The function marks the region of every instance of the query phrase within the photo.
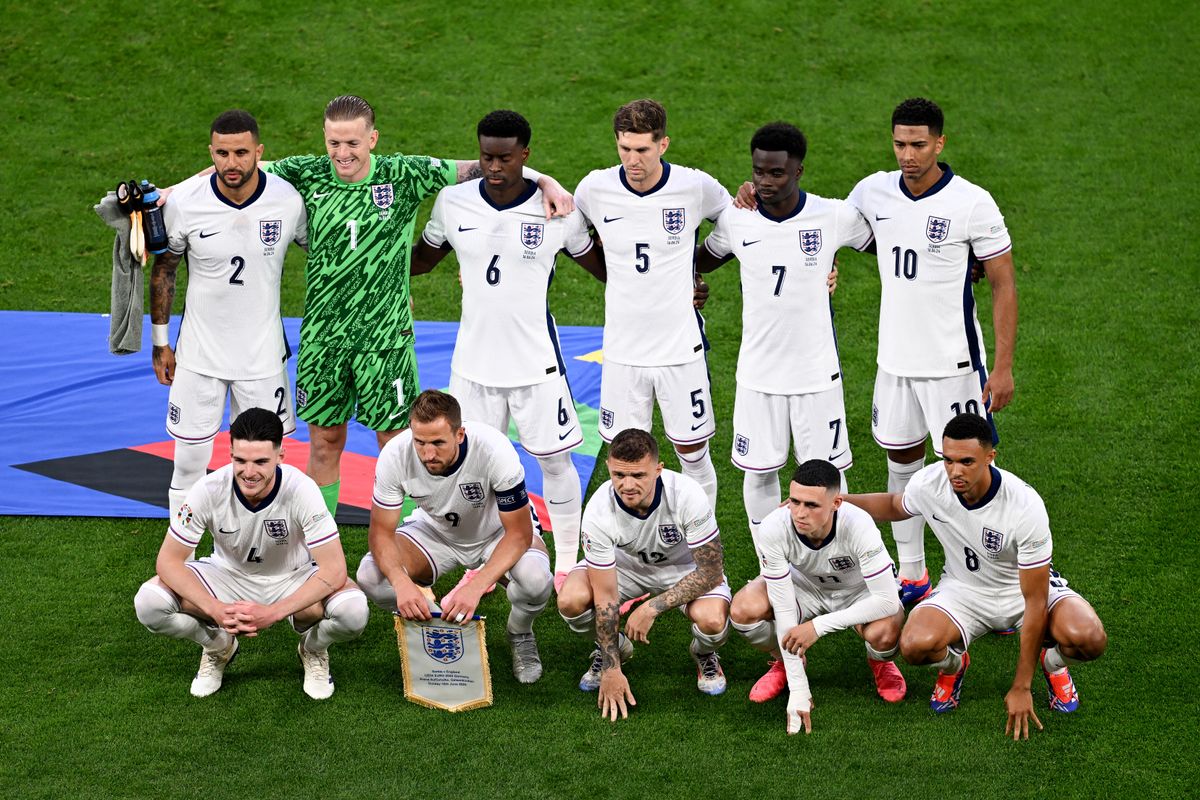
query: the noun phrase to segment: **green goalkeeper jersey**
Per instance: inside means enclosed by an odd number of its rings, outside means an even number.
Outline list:
[[[354,184],[340,181],[328,156],[291,156],[262,166],[291,183],[302,196],[307,209],[310,250],[307,263],[305,307],[300,342],[359,351],[389,350],[411,342],[413,324],[410,307],[410,249],[417,211],[421,201],[456,181],[455,161],[398,155],[372,156],[369,176]]]

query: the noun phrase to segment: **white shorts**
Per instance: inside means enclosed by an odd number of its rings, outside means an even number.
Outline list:
[[[705,442],[715,434],[715,422],[706,359],[699,358],[686,364],[654,367],[638,367],[605,360],[602,367],[601,400],[599,433],[606,442],[611,442],[617,433],[632,428],[651,431],[654,400],[658,402],[667,438],[676,445],[687,445]]]
[[[221,428],[227,396],[230,400],[230,420],[243,411],[255,407],[265,408],[278,414],[282,422],[285,436],[296,431],[295,412],[286,368],[282,366],[277,376],[247,381],[228,381],[193,372],[178,366],[170,388],[166,426],[167,432],[176,440],[191,443],[202,443],[213,439]]]
[[[818,616],[842,610],[871,594],[865,583],[854,589],[826,592],[820,591],[801,573],[792,566],[791,578],[796,597],[796,606],[799,614],[800,622],[806,622]]]
[[[211,595],[222,602],[230,603],[242,600],[268,605],[294,593],[317,569],[315,564],[310,564],[287,573],[275,575],[253,575],[242,572],[210,557],[204,557],[186,562],[185,566],[194,572]]]
[[[647,594],[655,595],[669,589],[690,572],[694,571],[694,567],[680,566],[644,568],[635,558],[626,554],[621,550],[616,550],[616,571],[620,604]],[[732,595],[726,576],[722,575],[721,583],[696,599],[716,597],[731,603]],[[580,563],[571,571],[588,569],[586,563]]]
[[[940,458],[943,433],[946,424],[959,413],[983,413],[988,422],[992,423],[991,414],[981,404],[982,388],[988,378],[983,370],[962,375],[940,378],[902,378],[878,369],[875,383],[872,413],[872,432],[878,444],[887,449],[903,449],[923,443],[927,434],[932,441],[934,451]],[[993,424],[993,441],[997,440]]]
[[[453,542],[447,539],[433,526],[421,519],[411,516],[402,522],[396,533],[397,537],[403,537],[412,543],[422,552],[430,566],[432,575],[431,586],[443,575],[459,566],[474,569],[487,562],[504,535],[504,528],[499,528],[494,536],[474,543]],[[540,530],[534,514],[534,538],[538,538]],[[364,558],[373,558],[369,552]],[[529,547],[533,548],[533,538]]]
[[[574,449],[584,442],[582,430],[566,378],[560,375],[541,383],[527,386],[496,388],[477,383],[451,372],[449,391],[459,402],[464,418],[483,422],[507,434],[510,420],[515,422],[519,440],[526,451],[535,456],[546,456]]]
[[[1021,628],[1024,611],[1024,598],[1018,589],[1002,596],[990,591],[981,591],[949,578],[943,577],[929,596],[919,604],[916,608],[935,607],[949,617],[959,631],[964,649],[974,640],[987,633]],[[1066,579],[1052,569],[1047,606],[1048,612],[1063,598],[1080,595],[1069,587]]]
[[[759,472],[775,471],[786,465],[790,438],[797,464],[813,459],[825,459],[844,472],[853,464],[846,423],[842,385],[840,381],[825,391],[795,395],[768,394],[737,385],[734,410],[734,434],[731,461],[743,471]]]

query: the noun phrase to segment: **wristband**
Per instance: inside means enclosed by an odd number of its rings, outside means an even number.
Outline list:
[[[169,324],[151,324],[151,343],[155,347],[169,346]]]

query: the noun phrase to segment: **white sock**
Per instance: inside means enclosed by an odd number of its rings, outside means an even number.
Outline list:
[[[868,642],[864,642],[865,648],[867,652],[868,658],[878,661],[890,661],[895,657],[899,649],[898,644],[886,652],[876,651]]]
[[[707,441],[699,450],[685,454],[677,452],[680,461],[682,473],[696,481],[704,490],[715,511],[717,496],[717,479],[716,472],[710,457]]]
[[[778,648],[774,622],[770,620],[762,620],[747,625],[730,621],[732,625],[747,641],[754,648],[767,653],[775,653]]]
[[[509,582],[506,592],[511,608],[507,623],[507,632],[515,634],[530,633],[535,619],[544,611],[552,591],[553,583],[548,556],[540,550],[529,549],[508,572]]]
[[[727,619],[726,623],[720,632],[716,634],[708,634],[701,631],[694,622],[691,627],[693,638],[697,645],[695,650],[699,654],[703,654],[715,652],[729,637],[730,625]]]
[[[220,651],[230,645],[231,635],[182,611],[178,600],[171,591],[153,581],[148,581],[142,584],[135,596],[134,603],[137,619],[151,632],[173,638],[192,640],[208,651]]]
[[[354,588],[342,591],[327,599],[325,605],[325,616],[302,635],[303,647],[310,652],[321,652],[327,650],[331,644],[351,640],[361,635],[367,624],[369,617],[369,609],[366,596],[360,589]]]
[[[939,672],[947,675],[956,674],[962,667],[962,654],[947,646],[947,655],[941,660],[930,665]]]
[[[543,495],[550,518],[554,547],[554,572],[569,572],[578,562],[582,500],[579,475],[569,453],[560,453],[551,456],[537,457],[543,476]]]
[[[575,617],[570,617],[560,614],[570,630],[575,633],[580,634],[589,639],[594,639],[596,634],[594,609],[589,608],[579,615]]]
[[[918,515],[907,520],[891,523],[892,534],[896,544],[899,574],[902,579],[916,580],[921,578],[925,571],[924,546],[924,518]],[[921,460],[907,464],[899,464],[888,459],[888,493],[902,494],[909,481],[925,465]]]
[[[1070,665],[1080,663],[1079,659],[1075,659],[1065,656],[1061,651],[1057,645],[1047,650],[1043,664],[1046,670],[1051,673],[1056,673],[1066,668]]]
[[[168,493],[170,517],[171,521],[177,519],[179,508],[184,502],[188,492],[205,474],[213,452],[213,440],[197,443],[184,442],[176,440],[174,446],[173,473]]]
[[[779,506],[781,498],[778,471],[762,472],[745,471],[743,481],[743,499],[751,530],[756,531],[759,524],[769,513]]]

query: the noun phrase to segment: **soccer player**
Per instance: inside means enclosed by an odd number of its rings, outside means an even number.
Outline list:
[[[856,209],[842,202],[809,194],[798,188],[808,144],[803,133],[789,123],[775,122],[757,129],[750,142],[753,184],[758,201],[757,210],[727,207],[697,254],[697,271],[707,273],[736,257],[740,263],[743,310],[742,339],[737,364],[732,462],[744,472],[743,496],[751,530],[780,505],[779,469],[786,463],[790,438],[797,464],[816,457],[827,460],[843,473],[853,464],[844,408],[841,368],[827,284],[837,250],[845,245],[862,250],[872,241],[871,229]]]
[[[718,488],[707,442],[715,433],[702,318],[693,306],[694,252],[698,228],[703,219],[714,220],[730,203],[730,195],[715,179],[701,171],[668,163],[662,159],[669,145],[665,109],[654,100],[644,99],[627,103],[616,112],[613,124],[620,165],[591,172],[577,185],[575,201],[603,242],[607,273],[599,434],[610,443],[614,433],[628,428],[651,429],[654,400],[658,402],[666,434],[675,447],[684,474],[699,482],[714,507]]]
[[[958,706],[963,678],[970,663],[967,647],[978,637],[990,632],[1020,627],[1020,654],[1013,682],[1004,700],[1007,710],[1006,735],[1028,738],[1030,718],[1041,729],[1029,691],[1036,666],[1040,663],[1048,685],[1050,708],[1062,712],[1073,712],[1080,702],[1067,665],[1100,657],[1108,643],[1104,628],[1092,607],[1051,567],[1052,543],[1047,511],[1039,494],[1016,476],[994,466],[993,428],[985,418],[966,411],[947,422],[941,444],[944,463],[927,465],[912,478],[903,493],[850,495],[846,499],[868,511],[877,521],[907,519],[919,514],[926,518],[945,551],[945,568],[935,591],[912,611],[901,635],[900,649],[908,663],[929,665],[939,671],[930,705],[936,713],[948,711]]]
[[[246,408],[273,408],[283,422],[285,436],[295,431],[296,423],[285,362],[289,354],[280,317],[280,289],[285,255],[289,241],[307,247],[305,204],[291,185],[257,167],[263,151],[256,119],[244,110],[230,110],[219,115],[211,125],[209,149],[215,172],[179,183],[163,212],[169,239],[167,252],[156,257],[151,274],[152,359],[157,381],[170,387],[166,428],[175,441],[173,474],[169,492],[170,519],[175,519],[190,488],[205,475],[229,396],[233,418]],[[186,254],[189,274],[184,315],[175,350],[169,345],[168,324],[174,299],[177,267]]]
[[[942,110],[929,99],[913,98],[900,103],[892,114],[892,140],[899,171],[866,176],[852,191],[847,201],[861,212],[873,228],[882,287],[878,340],[878,368],[872,408],[872,434],[888,455],[888,492],[903,494],[906,484],[923,467],[927,434],[939,458],[940,433],[950,418],[962,412],[976,413],[991,422],[991,414],[1007,406],[1013,395],[1012,365],[1017,323],[1017,298],[1010,238],[1003,218],[990,193],[955,174],[948,164],[937,161],[945,143]],[[916,516],[893,526],[904,603],[913,603],[930,592],[930,582],[924,559],[924,520]],[[982,332],[977,319],[970,275],[972,256],[981,261],[991,288],[996,355],[989,375]]]
[[[812,700],[802,658],[821,636],[851,627],[864,639],[868,664],[874,677],[877,693],[887,702],[901,702],[906,692],[905,680],[891,659],[895,657],[904,616],[898,599],[892,561],[869,514],[843,502],[838,493],[843,481],[839,470],[824,458],[801,462],[792,476],[786,505],[770,513],[752,534],[762,573],[734,596],[730,612],[732,624],[756,648],[772,654],[775,660],[749,693],[753,702],[767,702],[788,688],[787,732],[811,731]]]
[[[723,572],[723,550],[713,509],[701,487],[686,475],[663,469],[654,437],[642,429],[627,429],[614,436],[606,461],[611,479],[600,486],[587,503],[582,523],[586,568],[582,565],[571,572],[558,597],[558,610],[571,630],[598,641],[579,686],[582,691],[599,691],[598,704],[603,717],[627,717],[629,705],[637,705],[620,665],[632,655],[633,641],[649,643],[648,634],[658,615],[678,607],[691,619],[693,639],[688,649],[697,666],[697,689],[712,696],[725,692],[726,682],[716,651],[727,638],[730,591]],[[647,593],[654,594],[630,613],[623,633],[618,631],[620,604]]]
[[[533,683],[541,677],[542,666],[531,624],[544,610],[553,586],[548,554],[535,530],[520,460],[507,435],[485,424],[463,420],[455,397],[434,389],[421,392],[413,403],[409,429],[386,443],[377,463],[369,537],[370,552],[363,558],[356,577],[374,603],[413,621],[431,619],[429,603],[418,586],[430,587],[440,576],[457,567],[478,568],[477,574],[441,602],[442,619],[462,623],[471,619],[484,592],[504,578],[511,607],[505,632],[512,648],[513,673],[520,683]],[[401,508],[406,495],[417,504],[415,512],[400,524]]]
[[[521,173],[529,155],[530,127],[525,118],[513,111],[499,110],[487,114],[476,126],[484,178],[447,187],[438,194],[429,223],[414,247],[412,275],[430,272],[452,249],[458,256],[462,288],[462,314],[451,365],[450,389],[468,419],[487,423],[506,434],[512,418],[524,449],[539,460],[555,546],[555,583],[558,588],[578,559],[581,494],[580,480],[570,453],[584,441],[560,349],[555,321],[549,312],[547,294],[555,273],[556,254],[563,251],[603,281],[604,265],[599,248],[593,246],[581,213],[577,210],[565,218],[542,219],[542,191]]]
[[[191,490],[170,526],[157,557],[155,577],[143,583],[133,600],[138,619],[153,633],[197,642],[203,649],[200,667],[191,685],[192,696],[208,697],[222,686],[224,672],[238,652],[240,636],[252,637],[285,618],[301,636],[298,649],[304,672],[303,690],[313,700],[331,697],[335,688],[329,668],[328,647],[360,636],[368,621],[368,605],[362,592],[347,578],[346,564],[337,529],[314,482],[298,469],[283,463],[283,425],[274,409],[251,408],[241,413],[231,425],[231,463],[202,478]],[[196,560],[189,559],[207,530],[214,540],[213,554]]]

